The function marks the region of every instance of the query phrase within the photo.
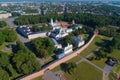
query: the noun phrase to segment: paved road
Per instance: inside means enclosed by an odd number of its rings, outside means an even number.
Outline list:
[[[109,80],[109,76],[108,78],[109,75],[105,73],[103,73],[103,75],[102,80]]]
[[[45,80],[62,80],[57,76],[52,72],[53,71],[48,70],[46,72],[45,70],[44,79]]]
[[[26,43],[30,41],[30,40],[22,36],[18,33],[17,34],[17,35],[19,39],[22,43]]]
[[[14,18],[8,18],[6,19],[0,19],[0,21],[5,21],[9,27],[14,28],[18,27],[16,26],[18,25],[15,25],[13,21],[16,19]]]
[[[58,76],[60,80],[66,80],[64,76],[63,78],[63,71],[58,71],[53,74],[57,75],[57,78]],[[59,76],[59,74],[60,74],[60,75]]]
[[[108,65],[107,64],[104,68],[104,71],[107,73],[105,74],[109,74],[113,69],[113,67]]]
[[[16,31],[17,25],[14,24],[14,22],[15,18],[8,18],[6,19],[0,19],[0,21],[5,21],[9,27],[15,29]],[[28,39],[22,36],[18,33],[17,32],[18,37],[21,42],[25,43],[29,41]]]

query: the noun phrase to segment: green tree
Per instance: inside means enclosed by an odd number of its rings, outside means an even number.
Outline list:
[[[16,69],[18,73],[28,74],[29,73],[36,71],[40,69],[40,65],[38,61],[36,59],[35,55],[28,50],[26,49],[28,48],[24,47],[22,43],[17,42],[18,46],[18,50],[16,54],[13,55],[12,61],[14,65],[14,66]]]
[[[113,45],[114,48],[119,49],[120,49],[120,35],[116,35],[116,37],[115,35],[112,41]]]
[[[2,33],[1,31],[0,33],[0,45],[1,45],[5,42],[5,38],[3,34]]]
[[[46,37],[48,38],[39,38],[35,39],[30,42],[33,47],[37,53],[36,55],[42,58],[45,58],[53,54],[54,52],[54,46],[50,38]]]
[[[62,39],[61,39],[60,43],[61,42],[63,46],[65,46],[69,44],[67,43],[72,44],[73,44],[73,42],[72,35],[69,35],[67,36]]]
[[[68,63],[67,64],[67,69],[68,73],[72,74],[73,73],[76,71],[77,65],[76,63],[72,62]]]
[[[36,32],[40,31],[40,27],[39,27],[36,25],[35,24],[32,28],[34,32]]]
[[[110,76],[110,80],[118,80],[120,76],[119,73],[120,75],[120,66],[118,65],[116,66],[115,66],[112,72],[111,71],[109,78]]]
[[[5,70],[0,67],[0,80],[9,80],[9,75]]]
[[[6,26],[7,26],[6,22],[4,21],[0,21],[0,28],[2,28]]]

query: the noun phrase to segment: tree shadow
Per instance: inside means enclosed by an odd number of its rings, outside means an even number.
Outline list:
[[[95,42],[95,46],[96,45],[100,47],[103,47],[107,45],[110,41],[108,40],[102,39],[103,42],[102,43],[98,42]]]
[[[18,30],[18,29],[17,27],[16,31],[19,35],[25,38],[27,38],[27,36],[23,35],[23,33]]]
[[[62,71],[67,72],[67,64],[66,63],[62,63],[60,66]]]
[[[36,54],[36,51],[35,51],[30,43],[31,42],[27,42],[23,44],[31,51]]]
[[[95,42],[95,45],[101,47],[103,45],[99,42]]]

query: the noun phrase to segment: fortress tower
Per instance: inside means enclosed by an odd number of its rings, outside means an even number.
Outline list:
[[[99,33],[98,29],[95,29],[94,32],[95,35],[97,36]]]

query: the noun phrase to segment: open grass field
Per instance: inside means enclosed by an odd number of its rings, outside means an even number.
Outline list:
[[[106,64],[105,65],[105,61],[108,59],[106,58],[100,60],[96,60],[90,61],[93,63],[102,68],[104,68]],[[108,56],[116,58],[120,63],[120,50],[115,49],[111,54],[108,54]]]
[[[120,50],[115,49],[111,54],[109,54],[110,57],[114,57],[115,58],[120,62]]]
[[[92,42],[88,47],[89,48],[87,48],[78,56],[77,56],[74,58],[68,61],[68,62],[72,62],[70,61],[74,62],[78,61],[82,58],[80,57],[84,57],[88,55],[99,47],[101,46],[97,44],[101,44],[105,41],[103,40],[109,40],[109,37],[103,36],[96,36],[94,40]]]
[[[38,77],[32,80],[44,80],[42,76]]]
[[[101,68],[104,68],[106,64],[105,65],[105,61],[108,59],[105,58],[100,60],[96,60],[90,61]]]
[[[4,48],[4,47],[8,44],[4,42],[1,46],[0,44],[0,50]]]
[[[71,75],[67,73],[64,73],[64,78],[65,76],[66,80],[102,80],[102,72],[98,70],[89,64],[85,62],[80,63],[77,67],[77,69],[75,73]]]
[[[105,36],[96,36],[92,42],[88,47],[88,48],[85,49],[80,55],[80,56],[84,57],[91,53],[92,52],[99,47],[100,47],[100,46],[104,41],[105,40],[109,40],[109,38]]]

